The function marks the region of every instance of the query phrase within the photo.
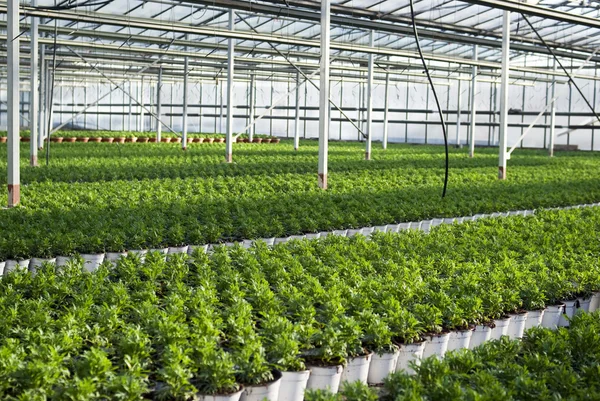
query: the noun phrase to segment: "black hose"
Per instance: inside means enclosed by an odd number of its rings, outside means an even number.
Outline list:
[[[416,26],[414,7],[413,0],[410,0],[410,5],[412,24],[413,31],[415,38],[418,51],[433,93],[435,101],[437,106],[442,128],[444,138],[445,150],[445,174],[442,198],[446,197],[449,173],[449,154],[447,133],[446,128],[446,124],[444,119],[442,110],[430,73],[423,55]]]
[[[599,122],[600,122],[600,116],[596,113],[594,108],[587,99],[579,87],[575,82],[570,74],[562,64],[552,49],[547,43],[528,19],[525,14],[521,14],[524,19],[528,24],[538,38],[547,49],[553,57],[563,71],[568,77],[569,81],[574,85],[578,92]]]

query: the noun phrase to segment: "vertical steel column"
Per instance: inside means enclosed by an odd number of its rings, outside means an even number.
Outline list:
[[[409,105],[409,82],[407,79],[406,88],[406,104],[405,121],[407,121],[405,124],[405,143],[408,143],[408,123],[409,111],[408,113]]]
[[[340,82],[340,97],[339,106],[342,110],[343,109],[344,99],[343,93],[344,85],[343,77],[342,75]],[[343,130],[343,123],[342,119],[340,119],[339,126],[339,132],[338,134],[340,142],[342,140]]]
[[[232,152],[233,130],[233,95],[234,73],[234,39],[228,39],[228,72],[227,81],[228,85],[227,90],[227,118],[226,141],[226,152],[225,159],[227,163],[232,163]],[[229,12],[229,28],[232,32],[235,28],[235,15],[232,9]]]
[[[30,166],[38,166],[38,137],[39,133],[38,120],[38,103],[39,99],[38,80],[38,58],[39,54],[38,49],[38,18],[34,17],[31,17],[30,50],[30,101],[29,105],[30,131]],[[33,7],[37,7],[37,0],[32,0],[31,4]]]
[[[571,124],[572,101],[572,85],[570,81],[569,81],[568,85],[569,89],[568,106],[568,123],[567,121],[568,129],[570,130]],[[567,132],[567,145],[570,145],[570,131],[568,131]]]
[[[508,107],[509,85],[510,42],[510,11],[503,11],[503,27],[502,50],[501,94],[500,101],[500,119],[499,142],[499,155],[498,178],[502,180],[506,179],[507,155],[506,147],[507,149],[508,123]]]
[[[597,91],[597,80],[594,80],[594,86],[593,91],[594,89],[593,104],[593,108],[596,109]],[[591,134],[591,149],[589,150],[593,151],[594,149],[594,143],[595,131],[592,127]],[[597,77],[597,64],[594,64],[594,76]]]
[[[478,70],[477,66],[472,66],[472,76],[470,97],[471,115],[470,119],[469,140],[469,144],[470,148],[469,153],[469,157],[474,157],[475,146],[476,112],[476,101],[477,79]],[[478,46],[474,44],[473,49],[473,60],[476,61],[478,60]]]
[[[462,89],[461,85],[462,83],[461,76],[459,73],[458,86],[457,110],[456,125],[456,147],[460,147],[461,144],[460,137],[462,114],[462,101],[461,103],[462,95]]]
[[[294,142],[294,150],[298,151],[299,147],[299,140],[300,118],[300,81],[301,77],[299,71],[296,76],[296,81],[297,85],[296,89],[295,110],[295,119]]]
[[[184,56],[183,84],[183,99],[182,132],[182,137],[181,146],[183,150],[187,150],[188,118],[188,78],[189,58]]]
[[[426,87],[426,107],[425,126],[425,132],[424,141],[426,145],[428,142],[428,129],[429,123],[428,125],[429,117],[429,100],[430,94],[429,96],[430,90],[428,84]]]
[[[304,108],[303,133],[303,138],[306,139],[307,125],[307,115],[308,89],[308,85],[304,85],[305,90],[304,91]]]
[[[365,160],[371,160],[373,130],[373,96],[374,86],[373,82],[374,68],[374,54],[370,53],[368,57],[368,65],[367,88],[367,119],[366,126],[367,136],[365,156]],[[374,33],[371,29],[369,36],[370,47],[374,47]]]
[[[389,129],[389,73],[386,73],[385,91],[384,98],[384,111],[383,134],[383,143],[382,145],[384,150],[387,149]]]
[[[140,113],[138,132],[143,132],[145,128],[145,110],[143,106],[145,104],[144,99],[144,77],[142,76],[141,78],[139,92],[139,99],[140,105],[139,107]]]
[[[42,149],[44,145],[44,138],[47,124],[46,121],[46,72],[44,68],[45,66],[45,52],[46,46],[42,44],[40,49],[39,70],[40,85],[39,96],[39,104],[38,119],[39,123],[38,138],[38,149]]]
[[[273,136],[273,107],[269,112],[269,136]],[[270,82],[271,86],[269,107],[271,108],[273,106],[274,102],[274,82],[272,79]]]
[[[84,108],[87,108],[88,104],[88,95],[87,91],[88,87],[88,81],[86,80],[84,80],[84,85],[85,85],[83,89],[84,93]],[[88,129],[87,124],[87,111],[85,111],[83,115],[83,121],[84,129]]]
[[[132,100],[132,96],[130,96],[129,99],[129,104],[128,123],[128,131],[131,132],[132,130],[132,109],[133,105]],[[129,93],[132,94],[133,94],[132,87],[132,83],[133,82],[129,81]],[[123,91],[123,96],[124,98],[125,94]]]
[[[362,76],[362,72],[359,73],[360,79],[358,84],[359,88],[358,100],[357,127],[359,128],[357,131],[357,140],[360,140],[360,130],[362,130],[363,118],[362,112],[363,100],[363,93]]]
[[[156,141],[157,143],[161,141],[162,129],[162,103],[161,92],[163,84],[162,82],[163,74],[162,66],[159,66],[158,79],[156,91],[157,117],[158,119],[156,133]]]
[[[330,39],[331,35],[330,28],[330,6],[331,0],[321,0],[321,38],[320,81],[319,122],[319,144],[318,181],[319,187],[327,190],[328,156],[329,124],[330,104],[329,106],[330,80]]]
[[[554,101],[551,106],[550,125],[550,132],[549,147],[548,149],[550,158],[554,156],[555,136],[555,129],[556,107],[556,101]],[[556,77],[557,76],[553,75],[551,87],[551,99],[554,99],[556,90]],[[555,72],[557,69],[557,65],[556,60],[554,60],[553,69]]]
[[[219,81],[217,78],[215,81],[215,89],[214,108],[214,131],[215,135],[218,132],[217,127],[218,121],[219,121],[217,117],[218,105],[217,101],[219,94]],[[220,126],[219,129],[220,131]]]
[[[251,73],[250,86],[250,91],[249,114],[250,125],[249,132],[249,143],[254,139],[255,127],[255,122],[254,124],[255,116],[255,103],[256,101],[255,96],[256,92],[255,87],[255,75]]]
[[[20,202],[20,166],[19,162],[20,150],[19,99],[19,56],[20,33],[19,14],[19,0],[8,0],[7,5],[7,80],[8,87],[7,100],[7,127],[8,135],[7,144],[8,156],[7,165],[8,175],[7,179],[8,189],[8,207],[16,207]]]

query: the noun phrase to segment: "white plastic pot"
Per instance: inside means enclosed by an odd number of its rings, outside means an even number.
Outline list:
[[[105,261],[108,261],[112,266],[116,266],[117,262],[121,257],[125,257],[127,256],[127,252],[107,252],[105,255]]]
[[[282,372],[282,377],[279,392],[278,401],[301,401],[304,399],[304,395],[311,372],[308,370],[297,372]]]
[[[306,239],[315,239],[320,238],[321,234],[319,233],[308,233],[305,235]]]
[[[391,232],[395,233],[399,232],[400,226],[400,224],[389,224],[391,225],[387,225],[387,232]]]
[[[576,308],[577,300],[571,300],[567,301],[564,301],[564,312],[560,317],[560,319],[558,325],[560,327],[567,327],[571,324],[570,323],[567,318],[571,318],[574,316]]]
[[[279,396],[279,391],[281,383],[282,376],[280,372],[276,372],[275,380],[269,383],[262,385],[245,386],[240,397],[240,401],[277,401]]]
[[[426,337],[426,340],[422,358],[424,359],[431,356],[435,356],[443,358],[447,350],[448,343],[449,337],[449,333],[443,333],[435,335]]]
[[[0,275],[1,277],[4,273],[5,265],[6,263],[3,261],[1,261],[0,264]]]
[[[556,305],[545,307],[541,327],[552,329],[556,329],[558,327],[564,307],[564,303],[560,305]]]
[[[422,358],[425,345],[425,340],[424,342],[402,345],[400,349],[397,363],[396,368],[396,372],[404,371],[409,374],[414,374],[415,372],[411,366],[410,367],[411,362],[416,362],[414,363],[419,364]]]
[[[496,340],[500,339],[503,335],[508,335],[508,332],[510,324],[511,319],[509,318],[503,318],[501,319],[496,319],[494,320],[495,326],[492,330],[490,338],[490,340]]]
[[[385,225],[383,226],[375,226],[374,228],[374,232],[377,231],[384,233],[387,232],[387,226]]]
[[[336,366],[323,367],[317,366],[308,366],[311,372],[310,376],[307,383],[307,389],[313,389],[328,390],[333,393],[337,393],[340,385],[342,373],[344,368],[341,364]]]
[[[282,244],[288,242],[289,238],[290,237],[281,237],[279,238],[275,238],[274,243],[274,245],[277,245]]]
[[[168,254],[187,254],[189,246],[185,245],[186,246],[170,247],[168,249]]]
[[[524,331],[525,331],[534,327],[540,327],[542,324],[544,314],[545,310],[541,309],[543,310],[528,311],[527,319],[525,323]]]
[[[345,367],[342,374],[341,381],[344,382],[355,382],[359,381],[365,384],[367,383],[370,365],[373,353],[369,354],[352,358],[349,358]]]
[[[56,263],[56,259],[54,258],[46,258],[48,259],[42,258],[32,258],[29,265],[29,271],[33,273],[35,273],[39,267],[41,267],[43,263]]]
[[[360,233],[363,235],[368,237],[369,236],[373,233],[374,229],[374,227],[366,227],[362,229],[361,228]]]
[[[56,262],[55,262],[57,267],[63,267],[67,265],[67,264],[71,259],[71,257],[67,256],[57,256],[56,258]]]
[[[334,230],[333,233],[334,235],[343,236],[347,236],[347,234],[348,230]]]
[[[84,262],[83,266],[86,271],[91,272],[97,270],[104,260],[105,255],[106,254],[103,253],[99,254],[81,254],[82,259],[83,257]]]
[[[473,334],[473,330],[466,330],[462,331],[450,331],[449,336],[448,343],[446,352],[459,350],[462,349],[468,349]]]
[[[352,237],[360,233],[361,231],[361,229],[348,229],[347,232],[346,236],[348,237]]]
[[[395,372],[400,353],[397,350],[396,352],[384,353],[380,355],[376,353],[373,354],[370,364],[367,381],[368,385],[378,385],[383,383],[386,377]]]
[[[194,397],[194,401],[239,401],[243,391],[243,389],[240,390],[234,393],[227,395],[206,395],[196,394]]]
[[[145,261],[145,257],[148,252],[148,250],[144,249],[141,249],[137,250],[130,250],[129,253],[131,254],[138,255],[138,258],[139,256],[141,262],[143,262]]]
[[[30,262],[30,261],[31,260],[28,259],[24,260],[9,260],[5,261],[4,274],[8,273],[17,269],[28,270]]]
[[[477,347],[490,340],[493,329],[487,325],[477,325],[471,337],[469,345],[469,349],[473,349]]]
[[[148,250],[149,254],[151,251],[152,253],[156,252],[163,256],[163,260],[167,261],[166,260],[168,252],[168,248],[154,248]]]
[[[304,235],[294,235],[290,236],[289,240],[302,240],[306,238]]]
[[[330,235],[332,235],[332,233],[330,232],[324,231],[319,233],[319,238],[325,238]]]
[[[267,245],[268,246],[273,246],[275,242],[275,238],[273,237],[269,238],[263,238],[263,240]]]
[[[595,292],[592,296],[590,304],[589,311],[591,313],[595,312],[600,306],[600,292]]]
[[[512,339],[518,339],[522,338],[525,329],[525,325],[528,318],[528,312],[517,314],[510,314],[510,322],[507,335]]]
[[[576,312],[589,312],[590,308],[591,300],[592,302],[592,297],[587,297],[589,298],[578,298],[579,307],[577,308]]]

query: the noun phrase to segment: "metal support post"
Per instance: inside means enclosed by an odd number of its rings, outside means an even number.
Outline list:
[[[470,119],[469,140],[469,144],[470,148],[469,153],[469,157],[474,157],[475,146],[476,112],[476,101],[477,81],[477,77],[478,71],[477,66],[472,66],[472,76],[470,97],[471,113]],[[476,61],[478,60],[478,46],[474,44],[473,49],[473,60]]]
[[[458,81],[457,107],[456,128],[456,147],[460,147],[461,144],[460,137],[462,114],[462,101],[461,103],[462,95],[462,89],[461,87],[462,81],[460,78]],[[461,77],[459,73],[459,78]]]
[[[383,136],[383,150],[387,149],[389,129],[389,73],[386,73],[385,91],[384,98],[384,115]]]
[[[323,189],[327,189],[328,158],[329,122],[329,117],[330,111],[329,98],[330,88],[329,84],[330,80],[330,41],[331,35],[330,28],[331,12],[330,8],[331,0],[321,0],[321,40],[320,79],[319,132],[319,141],[318,182],[319,187]],[[17,0],[9,0],[13,3]]]
[[[500,100],[500,119],[499,142],[499,157],[498,178],[502,180],[506,179],[507,173],[507,155],[508,117],[509,78],[510,48],[510,11],[503,11],[503,26],[502,49],[501,93]]]
[[[187,150],[188,118],[188,75],[189,61],[188,57],[184,57],[183,84],[183,105],[182,128],[182,138],[181,145],[183,150]]]
[[[373,82],[374,78],[374,54],[369,54],[368,62],[367,93],[367,130],[367,136],[365,156],[365,160],[371,160],[372,145],[373,131],[373,94],[374,86]],[[373,47],[374,45],[374,32],[370,30],[369,38],[370,46]]]
[[[39,123],[38,138],[38,149],[42,149],[44,145],[44,139],[47,125],[46,120],[46,72],[44,68],[45,64],[45,52],[46,46],[41,44],[39,66],[40,87],[39,94],[39,102],[38,119]]]
[[[234,97],[233,95],[234,73],[234,39],[228,39],[228,58],[227,85],[228,83],[227,92],[227,117],[226,140],[226,146],[225,159],[227,163],[232,163],[232,158],[233,126],[233,101]],[[235,14],[232,8],[229,12],[229,28],[232,32],[235,28]]]
[[[139,127],[138,131],[140,132],[144,132],[145,128],[145,115],[144,111],[145,107],[144,90],[144,77],[142,76],[141,78],[139,94],[140,94],[140,98],[139,102],[141,106],[140,107],[140,114]]]
[[[30,166],[38,166],[38,137],[39,133],[38,129],[38,103],[39,99],[38,80],[38,54],[38,18],[32,16],[31,21],[31,28],[30,55],[30,102],[29,106],[30,132]],[[37,7],[37,0],[32,0],[32,7]]]
[[[19,48],[20,41],[19,0],[8,0],[7,5],[7,80],[8,87],[7,100],[7,129],[8,133],[7,146],[8,153],[7,162],[8,178],[7,176],[8,192],[8,208],[17,206],[20,202],[20,166],[19,162],[20,150],[19,97],[19,59],[20,55]]]
[[[249,142],[253,141],[255,130],[255,96],[256,92],[255,83],[255,75],[252,73],[250,81],[250,90],[249,113]]]
[[[163,66],[159,67],[158,78],[156,93],[157,115],[158,120],[157,124],[156,135],[156,141],[159,142],[161,141],[162,129],[162,123],[161,125],[162,117],[162,102],[161,93],[163,84],[162,82],[163,74],[162,67]]]
[[[294,150],[298,151],[299,147],[299,140],[300,136],[299,132],[300,126],[300,87],[301,89],[300,73],[298,72],[296,76],[297,84],[296,90],[295,109],[295,119],[294,142]]]
[[[556,137],[555,131],[556,105],[556,101],[554,101],[555,97],[556,87],[556,79],[554,75],[553,77],[551,87],[551,96],[553,100],[551,105],[550,126],[550,130],[549,149],[548,149],[550,158],[554,156],[555,137]],[[555,72],[557,69],[557,64],[554,60],[553,69]]]

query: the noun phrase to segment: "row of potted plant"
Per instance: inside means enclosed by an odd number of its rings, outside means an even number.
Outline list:
[[[429,235],[416,231],[397,233],[374,233],[371,238],[331,236],[322,239],[294,241],[271,248],[261,241],[246,249],[241,246],[216,248],[209,254],[198,248],[188,260],[189,247],[181,246],[148,252],[139,249],[119,254],[84,255],[86,264],[71,261],[57,270],[55,265],[38,261],[31,274],[17,271],[5,275],[0,283],[0,344],[11,344],[0,355],[13,355],[13,363],[0,363],[5,382],[3,397],[23,397],[25,391],[67,391],[81,395],[76,384],[82,381],[95,383],[92,390],[110,399],[117,390],[136,398],[189,399],[200,394],[236,394],[245,399],[302,399],[302,388],[336,390],[340,382],[380,383],[389,373],[416,367],[410,362],[433,355],[443,356],[449,349],[473,348],[494,336],[520,337],[528,324],[549,327],[569,324],[562,312],[573,315],[576,309],[597,308],[600,285],[599,241],[600,210],[592,208],[540,213],[536,216],[485,220],[459,225],[435,227]],[[96,347],[101,349],[105,375],[98,377],[95,370],[78,367]],[[39,381],[39,375],[31,375],[32,382],[24,381],[25,372],[38,364],[48,367],[49,382]],[[52,360],[48,347],[57,353]],[[125,390],[117,384],[128,382]],[[3,365],[13,369],[3,373]]]
[[[21,207],[0,211],[0,260],[67,255],[74,252],[91,253],[124,249],[157,248],[163,245],[219,243],[262,238],[283,238],[335,230],[357,230],[363,227],[380,226],[447,216],[467,216],[479,213],[596,202],[600,200],[599,159],[590,153],[562,154],[553,160],[536,152],[524,151],[524,156],[513,155],[509,180],[500,183],[495,177],[497,152],[483,149],[476,159],[469,159],[462,150],[452,150],[450,191],[444,201],[440,200],[442,158],[437,147],[392,146],[384,153],[375,153],[373,163],[366,163],[361,156],[364,149],[358,144],[332,143],[330,147],[329,191],[322,191],[317,186],[316,164],[318,150],[316,144],[306,141],[296,153],[289,142],[275,148],[260,146],[243,146],[234,152],[234,164],[223,163],[223,150],[213,146],[190,146],[188,152],[182,153],[177,146],[57,146],[50,151],[49,164],[38,168],[25,167],[28,149],[22,146]],[[6,151],[0,150],[0,181],[6,183]],[[182,236],[171,237],[171,230],[181,232]]]
[[[388,377],[378,394],[370,389],[354,385],[349,394],[351,398],[360,392],[363,400],[395,401],[400,400],[440,400],[451,401],[476,400],[549,400],[553,399],[588,400],[600,398],[598,367],[600,363],[600,313],[579,314],[572,319],[569,330],[529,329],[521,341],[511,340],[505,337],[500,340],[489,342],[473,350],[450,353],[442,360],[431,358],[416,366],[416,375],[409,375],[404,372],[395,373]],[[325,391],[309,392],[304,399],[308,401],[342,401],[340,395]],[[348,388],[343,396],[348,397]]]

